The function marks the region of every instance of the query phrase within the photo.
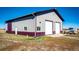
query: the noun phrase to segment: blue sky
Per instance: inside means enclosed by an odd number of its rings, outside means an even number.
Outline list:
[[[34,7],[0,7],[0,28],[5,28],[5,21],[8,20],[19,17],[25,15],[35,12],[44,10],[53,9],[53,7],[36,7],[38,8]],[[56,8],[61,15],[65,21],[63,23],[63,27],[66,28],[72,27],[77,28],[79,28],[79,8],[77,7],[61,7],[57,8],[56,6]],[[55,7],[54,6],[54,8],[55,8]]]

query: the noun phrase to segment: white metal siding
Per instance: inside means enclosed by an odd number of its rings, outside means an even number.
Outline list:
[[[35,30],[35,28],[34,19],[27,19],[29,20],[25,20],[14,22],[12,22],[12,31],[16,30],[15,29],[16,27],[18,31],[30,32],[34,32]],[[24,30],[24,27],[27,27],[27,30]]]
[[[36,26],[40,26],[41,28],[41,30],[36,32],[45,32],[45,20],[48,20],[53,21],[53,30],[55,30],[55,22],[60,22],[61,24],[61,31],[62,29],[62,20],[57,16],[55,12],[50,12],[52,13],[49,13],[37,16],[36,18],[37,24]],[[14,31],[16,27],[18,30],[18,31],[22,31],[26,32],[26,30],[24,30],[24,27],[27,27],[27,32],[35,32],[35,19],[27,19],[29,20],[25,20],[14,22],[12,22],[12,31]]]
[[[51,13],[44,14],[39,16],[37,16],[37,26],[40,26],[41,27],[41,31],[38,32],[45,32],[45,20],[53,21],[53,30],[55,30],[55,22],[60,22],[62,24],[62,20],[59,18],[55,12],[51,12]],[[40,22],[41,22],[41,23],[40,24]],[[62,26],[63,25],[61,25],[61,26]]]

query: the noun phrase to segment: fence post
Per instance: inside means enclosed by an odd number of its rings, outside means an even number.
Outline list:
[[[15,35],[17,35],[17,28],[15,28]]]

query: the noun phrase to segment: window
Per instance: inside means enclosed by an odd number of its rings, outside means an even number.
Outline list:
[[[24,27],[24,30],[27,30],[27,27]]]
[[[37,27],[37,31],[40,31],[42,29],[39,27]]]

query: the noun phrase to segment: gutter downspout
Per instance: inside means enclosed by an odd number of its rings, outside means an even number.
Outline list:
[[[36,37],[36,33],[37,29],[36,30],[37,24],[37,19],[34,13],[32,15],[34,16],[35,20],[35,32],[34,36]]]

